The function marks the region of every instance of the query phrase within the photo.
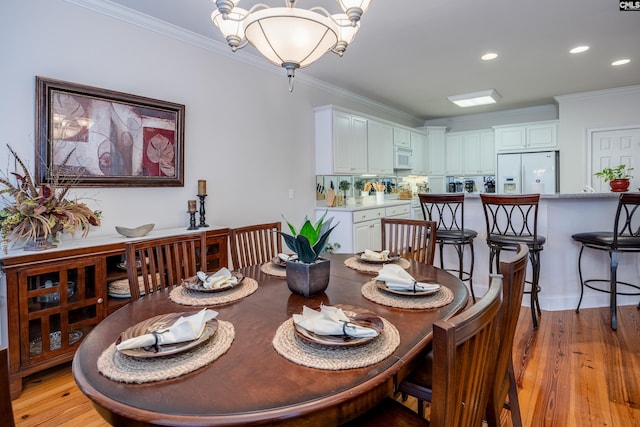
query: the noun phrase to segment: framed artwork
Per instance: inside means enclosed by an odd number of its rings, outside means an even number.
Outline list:
[[[72,181],[74,187],[123,187],[184,186],[184,128],[185,106],[179,104],[36,76],[36,163],[35,172],[37,183],[50,183],[56,181]]]

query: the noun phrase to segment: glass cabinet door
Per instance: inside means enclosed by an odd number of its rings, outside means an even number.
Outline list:
[[[23,366],[37,363],[74,351],[80,341],[104,316],[103,286],[105,274],[102,260],[98,258],[84,258],[70,261],[47,263],[38,267],[31,267],[18,272],[18,280],[20,296],[20,305],[19,309],[21,344],[21,357]]]

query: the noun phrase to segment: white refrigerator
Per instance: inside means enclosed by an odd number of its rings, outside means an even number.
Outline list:
[[[544,152],[534,152],[520,153],[498,154],[497,159],[497,171],[498,177],[496,185],[496,192],[500,194],[528,194],[532,193],[549,194],[555,193],[559,191],[559,151],[546,151]]]

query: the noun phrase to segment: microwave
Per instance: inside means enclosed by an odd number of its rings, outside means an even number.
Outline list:
[[[394,149],[394,169],[400,169],[398,170],[407,169],[412,169],[412,151],[410,148],[395,146]]]

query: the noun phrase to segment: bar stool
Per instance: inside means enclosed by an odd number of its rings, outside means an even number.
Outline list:
[[[484,193],[480,195],[486,220],[487,232],[487,241],[490,251],[489,267],[492,274],[494,266],[499,271],[500,254],[501,250],[516,251],[519,243],[525,243],[529,249],[529,258],[532,269],[532,280],[527,282],[530,286],[530,290],[525,292],[531,295],[531,310],[534,330],[538,328],[538,317],[542,315],[538,299],[540,268],[540,254],[546,241],[545,237],[538,234],[537,229],[538,207],[540,194],[508,195],[492,195]]]
[[[576,312],[578,314],[583,297],[585,287],[610,294],[611,328],[617,331],[617,295],[640,295],[640,292],[619,292],[617,286],[621,284],[640,290],[640,286],[617,280],[618,254],[626,252],[640,252],[640,193],[624,193],[620,196],[614,222],[613,231],[601,231],[580,233],[572,235],[572,239],[582,244],[578,260],[578,268],[581,285],[581,293]],[[606,251],[610,259],[610,279],[592,279],[584,280],[582,270],[582,255],[585,248]],[[610,283],[608,291],[589,284],[596,282]],[[640,309],[640,302],[637,308]]]
[[[460,279],[468,282],[474,304],[476,300],[473,287],[474,251],[473,242],[478,233],[474,230],[464,228],[464,194],[422,194],[418,195],[425,220],[436,222],[436,243],[439,249],[440,261],[440,268],[444,270],[443,255],[444,245],[452,245],[455,249],[458,256],[458,269],[445,269],[449,271],[457,271]],[[468,272],[464,270],[464,248],[467,244],[470,249],[470,264]]]

